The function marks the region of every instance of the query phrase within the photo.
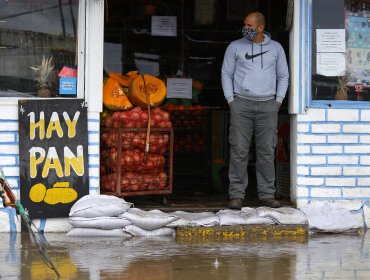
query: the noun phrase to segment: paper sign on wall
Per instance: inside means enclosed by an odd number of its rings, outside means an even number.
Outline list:
[[[151,35],[154,36],[165,36],[176,37],[177,35],[177,17],[175,16],[152,16],[151,21]]]
[[[180,78],[168,78],[167,81],[167,98],[177,98],[192,99],[192,79]]]
[[[316,51],[319,52],[346,52],[345,31],[345,29],[317,29],[316,32],[316,47],[317,47]]]
[[[317,53],[317,74],[325,76],[343,76],[345,73],[346,62],[344,53]]]

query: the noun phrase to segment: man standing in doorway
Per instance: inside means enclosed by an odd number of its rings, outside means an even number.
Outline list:
[[[230,43],[226,50],[221,73],[223,91],[230,108],[230,129],[229,133],[230,153],[229,178],[230,182],[229,191],[229,209],[241,209],[248,183],[248,157],[251,140],[254,132],[256,147],[256,171],[258,198],[261,205],[274,208],[280,207],[280,203],[275,198],[275,168],[274,163],[277,138],[277,126],[278,112],[286,93],[288,87],[289,73],[285,53],[280,43],[270,39],[269,34],[265,32],[265,17],[259,12],[253,12],[244,17],[243,38],[237,40]]]

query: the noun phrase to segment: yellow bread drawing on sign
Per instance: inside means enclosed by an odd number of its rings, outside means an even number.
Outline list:
[[[34,202],[36,202],[38,203],[43,201],[45,197],[46,193],[46,187],[41,183],[39,183],[35,185],[31,188],[29,195],[30,199]]]
[[[48,204],[53,205],[60,203],[65,204],[70,203],[77,199],[78,194],[74,189],[69,187],[69,182],[56,182],[53,187],[48,189],[41,183],[34,185],[31,189],[29,194],[30,198],[33,202],[41,202],[43,201]]]

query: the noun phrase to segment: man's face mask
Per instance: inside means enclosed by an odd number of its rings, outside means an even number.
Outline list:
[[[249,40],[254,38],[255,36],[256,38],[257,33],[256,29],[252,28],[247,28],[249,27],[244,26],[242,30],[242,33],[245,38]]]

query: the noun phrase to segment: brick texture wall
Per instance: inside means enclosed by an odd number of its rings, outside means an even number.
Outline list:
[[[370,196],[370,110],[366,109],[309,109],[307,114],[297,116],[297,133],[296,137],[297,149],[297,178],[296,193],[297,205],[303,204],[317,200],[323,200],[355,205],[365,205],[369,206]]]

